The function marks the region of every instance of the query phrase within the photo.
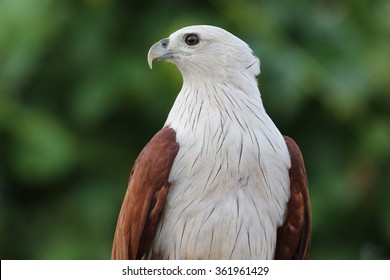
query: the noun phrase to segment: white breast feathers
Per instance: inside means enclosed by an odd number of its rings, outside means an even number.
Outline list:
[[[156,254],[169,259],[271,259],[274,255],[276,240],[277,227],[283,224],[284,217],[289,196],[289,178],[290,158],[284,139],[265,111],[254,78],[250,81],[244,77],[228,83],[210,83],[206,81],[197,81],[185,80],[183,87],[176,100],[165,125],[172,127],[176,132],[179,149],[170,174],[171,185],[166,204],[151,248],[147,256]]]

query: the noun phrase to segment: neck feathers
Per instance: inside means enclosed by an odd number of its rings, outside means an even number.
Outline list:
[[[216,76],[202,76],[202,77],[183,75],[183,86],[172,108],[167,120],[166,125],[177,126],[184,130],[190,129],[193,130],[199,125],[203,126],[208,123],[215,122],[226,123],[234,122],[244,126],[244,123],[249,126],[252,121],[256,119],[263,122],[270,121],[265,112],[257,85],[257,82],[254,76],[248,73],[242,72],[237,76],[227,71]]]

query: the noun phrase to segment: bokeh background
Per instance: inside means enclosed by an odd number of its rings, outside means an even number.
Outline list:
[[[146,57],[149,46],[185,25],[208,24],[221,26],[247,41],[262,61],[262,72],[259,78],[259,86],[267,111],[284,134],[291,136],[299,143],[305,158],[310,185],[313,213],[313,237],[310,259],[390,259],[390,2],[385,0],[328,1],[290,0],[237,1],[229,0],[188,1],[174,0],[155,1],[63,0],[0,0],[0,258],[5,259],[108,259],[117,217],[127,185],[128,176],[137,155],[146,143],[163,124],[181,85],[181,75],[173,65],[157,62],[152,72],[147,65]]]

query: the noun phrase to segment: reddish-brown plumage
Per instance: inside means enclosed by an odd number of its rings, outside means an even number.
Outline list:
[[[143,254],[148,248],[153,237],[162,210],[164,206],[170,184],[168,180],[171,168],[179,147],[176,141],[176,133],[172,128],[165,127],[156,134],[141,152],[136,161],[130,176],[128,187],[118,219],[112,250],[112,259],[132,259],[141,258]]]
[[[285,221],[282,227],[278,228],[277,239],[277,245],[275,255],[275,259],[307,259],[311,238],[311,210],[306,173],[303,158],[300,150],[297,144],[291,138],[284,136],[289,152],[291,159],[291,167],[289,172],[290,178],[290,189],[291,193],[288,205],[287,213]]]

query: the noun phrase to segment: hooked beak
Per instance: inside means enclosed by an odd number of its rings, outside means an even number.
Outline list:
[[[149,50],[147,58],[149,67],[152,69],[152,67],[153,61],[158,60],[167,60],[173,57],[174,53],[173,51],[168,49],[169,39],[170,38],[166,38],[154,44]]]

